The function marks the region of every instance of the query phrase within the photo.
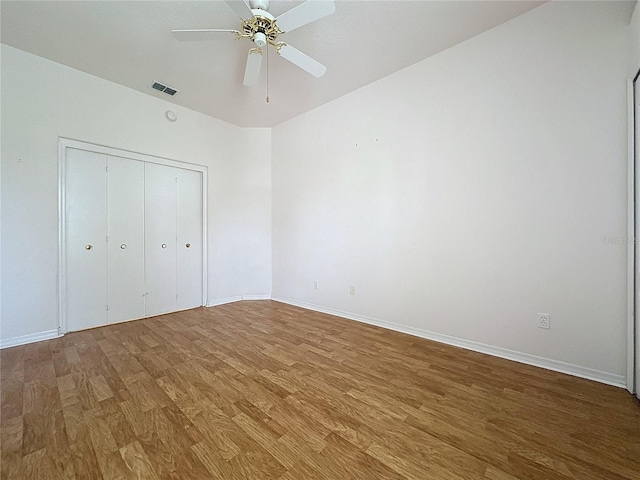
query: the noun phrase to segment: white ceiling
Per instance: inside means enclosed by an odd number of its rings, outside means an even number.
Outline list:
[[[240,126],[270,127],[287,120],[426,58],[541,5],[544,1],[476,1],[336,0],[336,13],[279,37],[327,66],[326,76],[317,79],[279,57],[271,50],[269,58],[269,104],[265,102],[266,88],[264,63],[260,82],[254,87],[243,87],[242,81],[247,52],[252,45],[249,40],[235,40],[232,34],[215,41],[199,42],[179,42],[172,37],[171,29],[220,28],[239,29],[239,19],[224,1],[4,1],[0,2],[1,42],[14,47]],[[269,10],[275,17],[302,2],[293,0],[273,0]],[[153,81],[158,81],[180,90],[174,98],[149,89]]]

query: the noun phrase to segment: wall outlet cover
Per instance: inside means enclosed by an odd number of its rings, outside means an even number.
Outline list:
[[[550,329],[550,315],[546,313],[538,313],[538,327],[541,328],[546,329]]]

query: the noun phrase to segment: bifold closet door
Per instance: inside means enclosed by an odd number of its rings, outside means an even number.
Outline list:
[[[177,169],[177,190],[176,194],[177,206],[177,285],[176,310],[182,310],[197,307],[203,305],[203,246],[202,241],[203,237],[202,186],[202,173],[196,171]]]
[[[201,306],[203,302],[202,263],[203,256],[202,233],[202,173],[158,164],[145,163],[145,243],[146,315],[149,316]]]
[[[107,323],[107,196],[106,155],[75,149],[67,149],[65,168],[65,241],[64,250],[66,270],[65,281],[65,307],[68,332],[101,326]]]
[[[176,310],[176,230],[177,222],[176,187],[177,179],[175,168],[151,163],[145,163],[145,268],[146,290],[146,315],[150,316],[170,312]]]
[[[108,221],[107,225],[108,245],[108,324],[145,317],[144,240],[144,163],[131,159],[109,156],[107,160],[107,177]]]
[[[65,157],[65,212],[64,221],[65,289],[64,304],[68,331],[80,330],[199,306],[203,304],[203,274],[202,173],[153,163],[68,148]]]

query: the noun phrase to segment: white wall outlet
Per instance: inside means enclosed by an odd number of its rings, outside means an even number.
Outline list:
[[[314,287],[317,291],[319,288],[319,283],[316,279],[316,281],[314,281]]]
[[[355,295],[355,286],[351,285],[350,288],[350,295]]]
[[[550,329],[550,315],[546,313],[538,313],[538,321],[539,319],[538,326],[539,328],[548,329]]]

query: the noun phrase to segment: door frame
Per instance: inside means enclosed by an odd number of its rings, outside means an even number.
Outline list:
[[[639,155],[640,147],[636,141],[638,135],[637,130],[640,126],[640,113],[636,108],[635,87],[640,84],[640,69],[633,79],[629,79],[627,83],[628,109],[628,198],[627,269],[627,376],[626,387],[629,392],[634,393],[640,398],[640,317],[637,313],[637,307],[640,303],[640,284],[637,280],[640,270],[637,262],[640,257],[640,248],[637,244],[640,237],[640,220],[637,216],[637,212],[640,212],[640,184],[640,177],[637,173],[639,169],[635,167],[640,160]]]
[[[202,305],[206,306],[208,302],[208,265],[207,219],[208,167],[201,165],[169,159],[81,141],[67,138],[59,137],[58,142],[58,273],[58,331],[60,335],[67,333],[66,298],[66,235],[65,231],[66,221],[66,173],[67,151],[70,148],[145,162],[169,166],[198,172],[202,174],[202,292]]]

